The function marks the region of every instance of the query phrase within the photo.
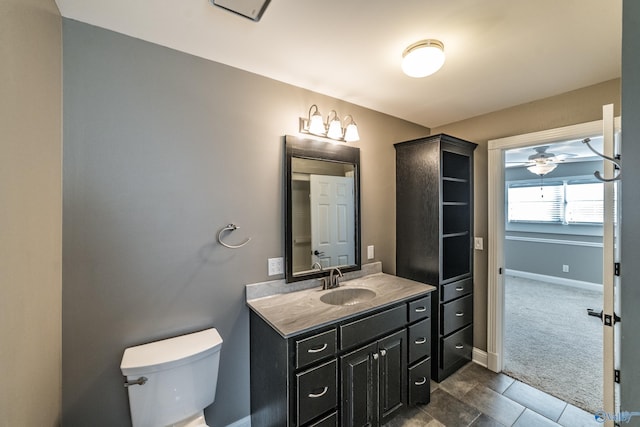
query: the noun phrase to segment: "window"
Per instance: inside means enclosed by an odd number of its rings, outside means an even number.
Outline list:
[[[563,222],[563,182],[558,182],[541,185],[524,184],[524,185],[513,184],[508,187],[508,222],[538,222],[559,223]]]
[[[565,214],[567,223],[603,223],[603,183],[573,183],[569,182],[566,187],[566,205]]]
[[[515,182],[509,183],[507,189],[507,217],[509,222],[529,222],[567,224],[603,224],[603,183],[586,180],[567,179],[563,181],[546,182],[542,184],[529,181],[521,183]]]

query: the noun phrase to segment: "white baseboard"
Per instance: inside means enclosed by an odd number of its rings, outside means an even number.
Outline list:
[[[227,425],[227,427],[251,427],[251,419],[250,415],[243,418],[241,419],[236,421],[231,424]]]
[[[488,358],[488,354],[484,351],[474,347],[472,351],[472,361],[477,364],[478,364],[483,367],[487,368]]]
[[[602,292],[603,288],[602,284],[595,283],[564,278],[533,273],[522,271],[507,269],[505,269],[505,275],[510,275],[516,277],[541,281],[549,283],[577,288],[594,291],[598,291]]]

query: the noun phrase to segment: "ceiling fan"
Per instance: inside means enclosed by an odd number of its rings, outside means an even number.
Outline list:
[[[532,149],[536,152],[528,156],[527,162],[514,162],[519,163],[526,167],[531,172],[537,175],[543,176],[552,171],[557,167],[558,163],[564,162],[567,158],[577,156],[574,154],[569,154],[565,153],[557,154],[547,151],[551,146],[543,146],[535,147]]]

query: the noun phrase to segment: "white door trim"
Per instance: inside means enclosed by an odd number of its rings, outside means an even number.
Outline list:
[[[487,367],[496,373],[502,371],[503,365],[503,326],[504,304],[504,289],[503,276],[498,271],[504,271],[504,256],[503,245],[505,232],[504,227],[504,217],[505,213],[504,202],[504,152],[509,149],[518,148],[572,139],[579,139],[602,134],[603,130],[603,120],[590,122],[493,140],[488,140],[488,301],[487,336]],[[615,128],[620,129],[620,117],[615,117]]]

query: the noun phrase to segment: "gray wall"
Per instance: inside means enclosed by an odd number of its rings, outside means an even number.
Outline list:
[[[602,247],[594,247],[593,244],[602,244],[602,226],[591,225],[535,224],[507,223],[504,243],[505,267],[508,269],[567,279],[602,284]],[[603,161],[590,161],[587,162],[564,163],[545,176],[545,180],[568,177],[592,175],[594,171],[603,169]],[[510,182],[522,180],[540,180],[525,168],[508,168],[505,172],[505,181]],[[510,237],[554,240],[554,244],[536,241],[511,240]],[[569,265],[569,272],[562,272],[562,265]],[[569,241],[569,244],[562,244],[561,241]],[[584,247],[578,244],[574,242],[584,243]]]
[[[488,140],[550,129],[602,119],[602,105],[614,103],[616,116],[620,114],[620,79],[615,79],[603,83],[483,115],[432,129],[432,133],[445,132],[478,143],[479,147],[475,150],[474,167],[475,186],[474,191],[474,232],[476,236],[487,238],[488,219],[487,191],[487,144]],[[488,266],[487,251],[475,251],[474,252],[474,346],[486,351],[487,333],[487,288]]]
[[[640,182],[640,169],[637,165],[640,155],[640,80],[640,3],[636,0],[623,0],[622,103],[622,162],[624,174],[621,188],[622,218],[622,230],[621,247],[622,253],[621,316],[625,321],[621,323],[622,337],[622,369],[621,380],[622,396],[621,405],[623,410],[632,411],[640,411],[640,370],[638,366],[640,351],[640,311],[638,307],[640,300],[640,218],[637,211],[640,204],[640,192],[638,186]],[[640,417],[633,417],[629,426],[640,426]]]
[[[0,0],[0,164],[0,379],[0,427],[29,426],[55,426],[59,424],[61,393],[61,282],[62,194],[61,178],[62,142],[61,138],[62,92],[61,57],[62,53],[61,16],[53,0]]]
[[[224,338],[216,402],[206,414],[211,425],[222,426],[249,415],[249,362],[248,311],[244,302],[244,284],[272,279],[267,276],[267,258],[284,256],[283,199],[283,134],[297,134],[298,117],[306,115],[311,104],[316,102],[323,112],[334,108],[342,114],[352,114],[359,124],[362,171],[362,244],[376,246],[376,260],[381,260],[385,271],[395,271],[395,167],[394,142],[428,135],[427,128],[242,71],[71,20],[64,20],[64,211],[63,238],[63,422],[65,426],[86,426],[88,418],[94,426],[128,426],[128,404],[119,365],[125,347],[212,326],[216,327]],[[231,221],[241,226],[229,239],[253,238],[242,250],[226,249],[216,243],[217,230]]]

